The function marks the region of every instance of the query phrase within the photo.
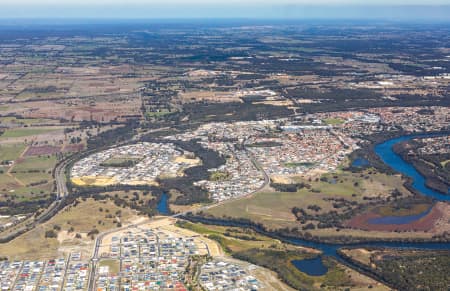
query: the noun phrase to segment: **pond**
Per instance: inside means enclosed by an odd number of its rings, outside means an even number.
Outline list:
[[[161,196],[159,203],[157,204],[157,208],[158,212],[162,215],[169,215],[170,213],[170,211],[168,205],[168,195],[165,193],[164,192]]]
[[[370,165],[369,161],[367,159],[363,158],[355,158],[357,159],[353,160],[352,165],[353,167],[360,168],[365,167]]]
[[[318,257],[310,259],[298,260],[294,260],[290,262],[297,268],[297,269],[306,274],[312,276],[320,276],[325,275],[328,271],[328,269],[323,263],[321,256],[318,256]]]

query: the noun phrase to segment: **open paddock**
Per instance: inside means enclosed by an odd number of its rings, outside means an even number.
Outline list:
[[[216,103],[237,102],[242,102],[239,96],[238,96],[232,92],[205,91],[194,91],[190,92],[180,93],[178,96],[183,103],[188,103],[205,101],[210,102]]]
[[[28,148],[24,154],[24,156],[31,156],[48,155],[52,155],[61,152],[61,147],[53,146],[32,146]]]
[[[140,115],[140,99],[134,95],[126,97],[120,96],[107,98],[103,97],[83,99],[57,100],[37,101],[22,103],[20,108],[16,108],[16,112],[27,118],[49,118],[67,120],[72,122],[87,121],[94,120],[98,122],[108,122],[115,120],[124,121],[126,116]]]
[[[77,144],[68,144],[63,147],[62,150],[63,153],[78,152],[84,149],[85,147],[85,145],[81,143]]]
[[[35,127],[37,128],[21,128],[9,129],[4,132],[0,137],[0,139],[18,138],[25,137],[31,137],[55,131],[58,129],[48,127],[44,128],[40,128]]]

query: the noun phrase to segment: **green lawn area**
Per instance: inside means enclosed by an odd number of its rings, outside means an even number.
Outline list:
[[[10,129],[5,131],[0,137],[1,138],[11,138],[22,137],[31,136],[55,131],[58,129],[52,128],[18,128],[16,129]]]
[[[8,191],[15,190],[9,194],[16,196],[16,201],[26,200],[38,196],[42,196],[49,195],[53,189],[53,179],[51,172],[56,163],[56,159],[53,155],[49,157],[45,156],[40,157],[28,157],[14,165],[11,171],[12,178],[6,174],[0,175],[0,189]],[[15,177],[18,181],[17,181],[12,177]]]
[[[53,189],[53,180],[51,172],[56,163],[56,159],[54,156],[28,157],[18,160],[18,158],[25,148],[25,145],[21,144],[15,145],[7,145],[0,146],[0,159],[2,160],[17,160],[16,161],[11,170],[11,176],[7,174],[9,167],[0,167],[0,169],[4,171],[0,175],[0,190],[2,191],[9,192],[20,200],[27,199],[38,194],[41,195],[48,195]]]
[[[337,125],[342,124],[346,121],[345,120],[338,118],[326,118],[328,119],[323,119],[323,122],[328,125]]]
[[[307,181],[316,192],[313,192],[306,188],[298,190],[297,192],[266,192],[258,193],[250,198],[227,203],[218,207],[212,208],[208,212],[220,217],[224,215],[249,218],[258,218],[264,220],[284,220],[291,221],[295,218],[291,214],[292,207],[297,206],[305,207],[313,204],[318,205],[325,210],[331,210],[330,202],[322,200],[323,198],[332,197],[337,197],[352,198],[353,193],[357,194],[356,200],[363,192],[361,185],[361,178],[350,175],[343,175],[343,182],[336,181],[335,184],[323,181]],[[297,182],[306,182],[300,180]],[[357,186],[354,182],[358,182]]]
[[[350,196],[355,193],[356,194],[361,194],[361,187],[358,185],[361,185],[362,179],[358,177],[352,176],[351,175],[339,176],[340,178],[335,179],[329,174],[328,181],[330,182],[324,181],[312,182],[311,184],[313,189],[318,189],[321,193],[329,195]],[[335,180],[335,183],[330,181]]]
[[[142,158],[134,157],[123,157],[117,156],[119,157],[110,157],[112,158],[106,160],[100,164],[100,166],[105,167],[132,167],[134,166],[142,160]]]
[[[294,206],[301,205],[305,205],[306,206],[312,204],[318,205],[323,208],[327,207],[328,203],[322,200],[323,195],[312,193],[305,189],[302,189],[295,193],[287,192],[264,192],[255,194],[253,197],[247,199],[243,199],[226,203],[208,210],[207,213],[211,214],[217,217],[229,216],[235,218],[245,218],[260,222],[272,227],[276,226],[281,227],[296,225],[295,218],[291,211]]]
[[[245,250],[257,247],[260,248],[268,248],[274,245],[281,245],[281,241],[265,236],[261,235],[250,229],[245,229],[237,227],[228,227],[211,225],[207,225],[199,223],[193,223],[182,221],[177,222],[177,226],[188,229],[207,236],[219,242],[224,250],[228,252],[233,252]]]
[[[12,145],[0,145],[0,161],[5,161],[16,160],[21,154],[25,149],[27,147],[23,144],[14,144]]]
[[[166,110],[161,110],[163,111],[155,112],[146,112],[145,115],[147,118],[157,118],[174,113],[175,112],[170,112]]]
[[[17,163],[14,167],[14,171],[17,172],[26,172],[30,170],[51,170],[55,165],[57,161],[55,156],[35,156],[31,157],[27,157],[23,162]]]
[[[46,186],[44,185],[49,183],[51,184],[53,180],[52,175],[46,172],[45,173],[41,172],[31,173],[14,173],[13,175],[18,179],[24,183],[25,185],[32,186],[29,184],[35,183],[39,183],[38,188],[43,188],[47,189],[50,187],[43,187]],[[47,183],[40,183],[40,182],[44,182],[42,181],[47,181]]]
[[[229,172],[223,171],[213,171],[215,172],[211,172],[210,176],[210,180],[213,181],[224,181],[229,179],[231,175],[230,174]]]
[[[0,190],[5,194],[7,194],[11,197],[1,197],[0,201],[3,201],[8,198],[13,197],[15,202],[26,201],[35,198],[40,197],[44,197],[50,194],[53,188],[52,180],[50,175],[41,174],[37,175],[34,173],[33,175],[27,174],[16,174],[12,177],[6,174],[0,174]],[[46,179],[48,183],[36,185],[37,186],[30,186],[29,183],[37,182]],[[13,178],[15,177],[25,184],[23,186]]]

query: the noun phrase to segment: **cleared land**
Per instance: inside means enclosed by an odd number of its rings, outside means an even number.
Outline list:
[[[291,181],[307,183],[311,187],[299,189],[295,192],[261,192],[250,197],[222,204],[206,211],[207,214],[216,217],[245,218],[265,225],[268,229],[295,228],[301,228],[306,224],[300,224],[293,213],[293,207],[303,208],[308,214],[319,216],[334,211],[341,214],[345,208],[355,206],[340,206],[342,199],[348,201],[346,205],[367,203],[365,199],[386,199],[395,188],[405,197],[411,194],[404,188],[402,179],[398,176],[391,176],[374,172],[372,169],[368,171],[372,171],[370,175],[366,172],[362,173],[341,172],[323,175],[321,179],[309,181],[302,178],[291,178]],[[341,229],[337,232],[335,228],[317,228],[308,230],[311,234],[326,237],[332,237],[346,235],[364,237],[377,237],[381,236],[402,238],[407,237],[429,237],[433,235],[425,232],[407,233],[381,232],[377,231],[372,232],[353,229]]]
[[[8,177],[3,182],[4,187],[9,188],[9,193],[14,194],[12,199],[22,200],[31,199],[37,197],[35,195],[43,197],[50,194],[53,190],[53,179],[51,174],[57,160],[55,156],[39,156],[37,157],[25,157],[17,159],[15,163],[8,170],[8,172],[3,175]],[[10,183],[14,180],[13,184]]]
[[[0,254],[6,254],[10,260],[23,259],[33,259],[54,258],[60,256],[66,255],[71,252],[81,251],[84,256],[90,256],[94,240],[90,237],[96,235],[97,231],[101,232],[116,227],[119,220],[124,225],[138,218],[137,214],[133,211],[127,208],[118,207],[110,201],[96,201],[88,198],[85,202],[80,199],[78,203],[67,207],[47,222],[41,225],[8,243],[0,244]],[[52,230],[56,233],[56,238],[45,237],[46,232]]]

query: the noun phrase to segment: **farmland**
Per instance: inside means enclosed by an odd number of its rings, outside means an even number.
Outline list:
[[[17,144],[13,145],[0,145],[0,160],[3,162],[16,160],[23,152],[26,147],[24,144]]]
[[[20,129],[16,129],[6,130],[0,137],[1,138],[5,139],[10,138],[25,137],[38,135],[44,133],[49,133],[55,130],[56,129],[50,128],[22,128]]]
[[[14,152],[12,151],[4,157],[7,158],[17,158],[13,162],[11,166],[6,166],[5,170],[0,176],[0,189],[9,189],[9,194],[0,198],[1,200],[10,199],[17,202],[22,201],[32,200],[39,197],[44,198],[54,192],[52,171],[56,163],[56,156],[39,156],[19,157],[24,151],[23,147],[19,147],[16,148],[22,150],[18,157],[18,151]]]
[[[206,237],[217,242],[211,253],[267,267],[295,289],[355,290],[386,289],[384,285],[368,278],[354,265],[339,260],[336,244],[348,245],[362,241],[386,245],[388,249],[356,253],[366,265],[376,264],[372,275],[402,289],[420,289],[421,284],[443,289],[432,280],[446,282],[439,265],[448,264],[447,253],[441,257],[407,252],[398,257],[389,247],[413,241],[425,249],[450,240],[450,206],[446,192],[448,184],[450,112],[448,27],[439,23],[414,25],[384,23],[320,23],[237,20],[232,22],[222,21],[167,23],[145,22],[92,25],[65,24],[26,26],[0,24],[0,236],[5,242],[0,245],[0,259],[5,253],[9,260],[60,257],[79,251],[92,260],[93,282],[99,278],[96,266],[114,273],[128,269],[122,247],[135,251],[127,242],[129,229],[141,233],[131,240],[141,245],[164,246],[158,243],[141,243],[139,239],[165,237],[142,232],[140,221],[165,213],[175,219],[248,226],[253,228],[226,227],[181,221],[177,224],[193,236]],[[395,139],[419,136],[396,148],[403,156],[403,163],[415,155],[411,164],[429,178],[426,185],[416,185],[417,179],[385,160],[377,150]],[[120,230],[114,249],[119,252],[114,262],[109,255],[111,244],[105,239],[91,257],[94,240],[99,234],[130,223],[137,224]],[[214,269],[218,260],[203,256],[194,258],[182,255],[182,261],[190,264],[193,287],[203,262]],[[323,265],[325,272],[314,276],[291,261]],[[153,267],[140,271],[141,252],[135,252],[135,269],[147,276]],[[134,274],[116,286],[131,289]],[[273,237],[288,239],[317,250],[281,242]],[[415,266],[425,265],[428,274],[423,275]],[[149,258],[159,257],[155,251],[148,250]],[[104,275],[114,284],[117,277]],[[186,269],[182,262],[179,275]],[[190,248],[168,248],[186,251]]]

